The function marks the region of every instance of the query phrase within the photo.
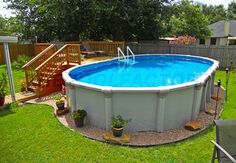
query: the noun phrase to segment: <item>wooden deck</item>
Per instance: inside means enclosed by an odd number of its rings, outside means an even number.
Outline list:
[[[31,92],[19,92],[21,93],[17,93],[15,94],[16,98],[16,101],[20,102],[24,102],[29,100],[37,98],[37,95],[35,93]],[[110,56],[100,56],[98,57],[88,58],[84,59],[81,63],[83,66],[83,64],[87,64],[99,61],[110,59],[114,58]],[[7,97],[6,95],[5,103],[11,103],[12,101],[11,97],[9,94]],[[76,63],[75,65],[77,65]]]
[[[100,57],[86,58],[83,60],[81,62],[82,66],[84,64],[87,64],[100,61],[105,60],[111,59],[114,57],[110,56],[98,56]]]
[[[17,93],[15,94],[16,98],[16,101],[19,102],[23,102],[33,99],[37,98],[37,95],[35,93],[31,92],[19,92],[21,93]],[[11,103],[12,102],[11,95],[9,95],[5,97],[5,103]]]

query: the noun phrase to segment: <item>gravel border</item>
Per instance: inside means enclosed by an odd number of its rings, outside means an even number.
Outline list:
[[[202,129],[195,131],[190,131],[185,129],[184,126],[166,131],[162,133],[154,132],[156,131],[134,132],[128,132],[131,136],[131,143],[121,144],[120,145],[136,147],[147,147],[167,144],[179,142],[187,139],[193,137],[209,128],[209,127],[213,125],[214,115],[210,115],[204,112],[200,112],[198,119],[202,124],[203,125]],[[85,137],[89,138],[90,139],[113,144],[117,143],[109,142],[103,139],[103,135],[106,131],[106,130],[98,128],[94,126],[88,125],[86,125],[82,128],[77,128],[75,125],[70,113],[67,114],[62,116],[56,116],[56,108],[55,103],[50,97],[46,97],[36,100],[32,100],[28,102],[33,103],[42,103],[50,105],[54,107],[54,112],[55,116],[61,124],[70,129],[76,132],[78,132]],[[220,100],[218,101],[217,118],[219,118],[221,111],[222,113],[224,101],[224,96],[225,92],[223,88],[221,88],[219,94]],[[211,99],[209,103],[207,103],[206,108],[211,110],[215,110],[216,101],[212,99]],[[217,88],[215,86],[215,93]]]
[[[130,143],[122,144],[123,145],[130,146],[143,147],[161,145],[167,144],[174,143],[185,140],[196,135],[197,134],[202,132],[207,129],[207,128],[213,124],[214,116],[208,114],[204,112],[201,112],[199,116],[198,120],[202,122],[203,126],[203,128],[197,131],[191,131],[187,130],[183,127],[176,128],[174,129],[168,130],[162,133],[158,133],[153,131],[145,132],[135,132],[129,133],[131,136],[131,141]],[[82,128],[76,128],[70,114],[68,114],[64,116],[57,117],[60,122],[67,127],[68,127],[75,131],[79,132],[84,136],[91,139],[96,140],[103,142],[107,142],[107,141],[103,139],[103,135],[106,131],[106,130],[95,127],[96,126],[87,125]],[[222,88],[220,91],[220,95],[221,99],[218,103],[218,117],[223,107],[224,97],[224,91]],[[207,109],[209,109],[214,110],[216,101],[211,99],[210,103],[207,103]]]

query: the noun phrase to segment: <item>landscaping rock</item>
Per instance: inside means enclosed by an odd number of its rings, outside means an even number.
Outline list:
[[[198,130],[202,128],[202,123],[201,122],[196,120],[191,120],[193,121],[189,121],[185,124],[185,128],[188,130],[194,131]]]
[[[211,96],[212,99],[217,101],[221,100],[221,97],[213,96]]]
[[[126,133],[122,133],[124,134],[120,137],[114,137],[112,133],[111,132],[107,132],[103,134],[103,138],[107,141],[114,142],[114,143],[123,144],[131,142],[130,141],[130,134]]]
[[[215,111],[211,109],[209,109],[205,111],[206,113],[212,116],[215,115]]]
[[[69,113],[69,109],[68,108],[64,108],[66,109],[60,110],[58,108],[56,112],[57,116],[61,116],[66,114]]]

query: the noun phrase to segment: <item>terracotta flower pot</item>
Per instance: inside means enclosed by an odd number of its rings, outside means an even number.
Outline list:
[[[117,137],[121,137],[123,133],[123,129],[125,128],[112,128],[113,136]]]
[[[5,102],[5,95],[4,97],[0,97],[0,106],[3,106]]]

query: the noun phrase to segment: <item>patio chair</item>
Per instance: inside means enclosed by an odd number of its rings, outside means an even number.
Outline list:
[[[214,149],[212,159],[212,163],[215,162],[215,158],[216,159],[221,163],[236,163],[236,120],[215,120],[216,128],[216,142],[212,140],[211,142],[214,144]]]
[[[82,42],[82,48],[83,48],[81,52],[81,54],[88,55],[104,55],[107,53],[105,51],[99,50],[93,51],[90,46],[87,42]]]

